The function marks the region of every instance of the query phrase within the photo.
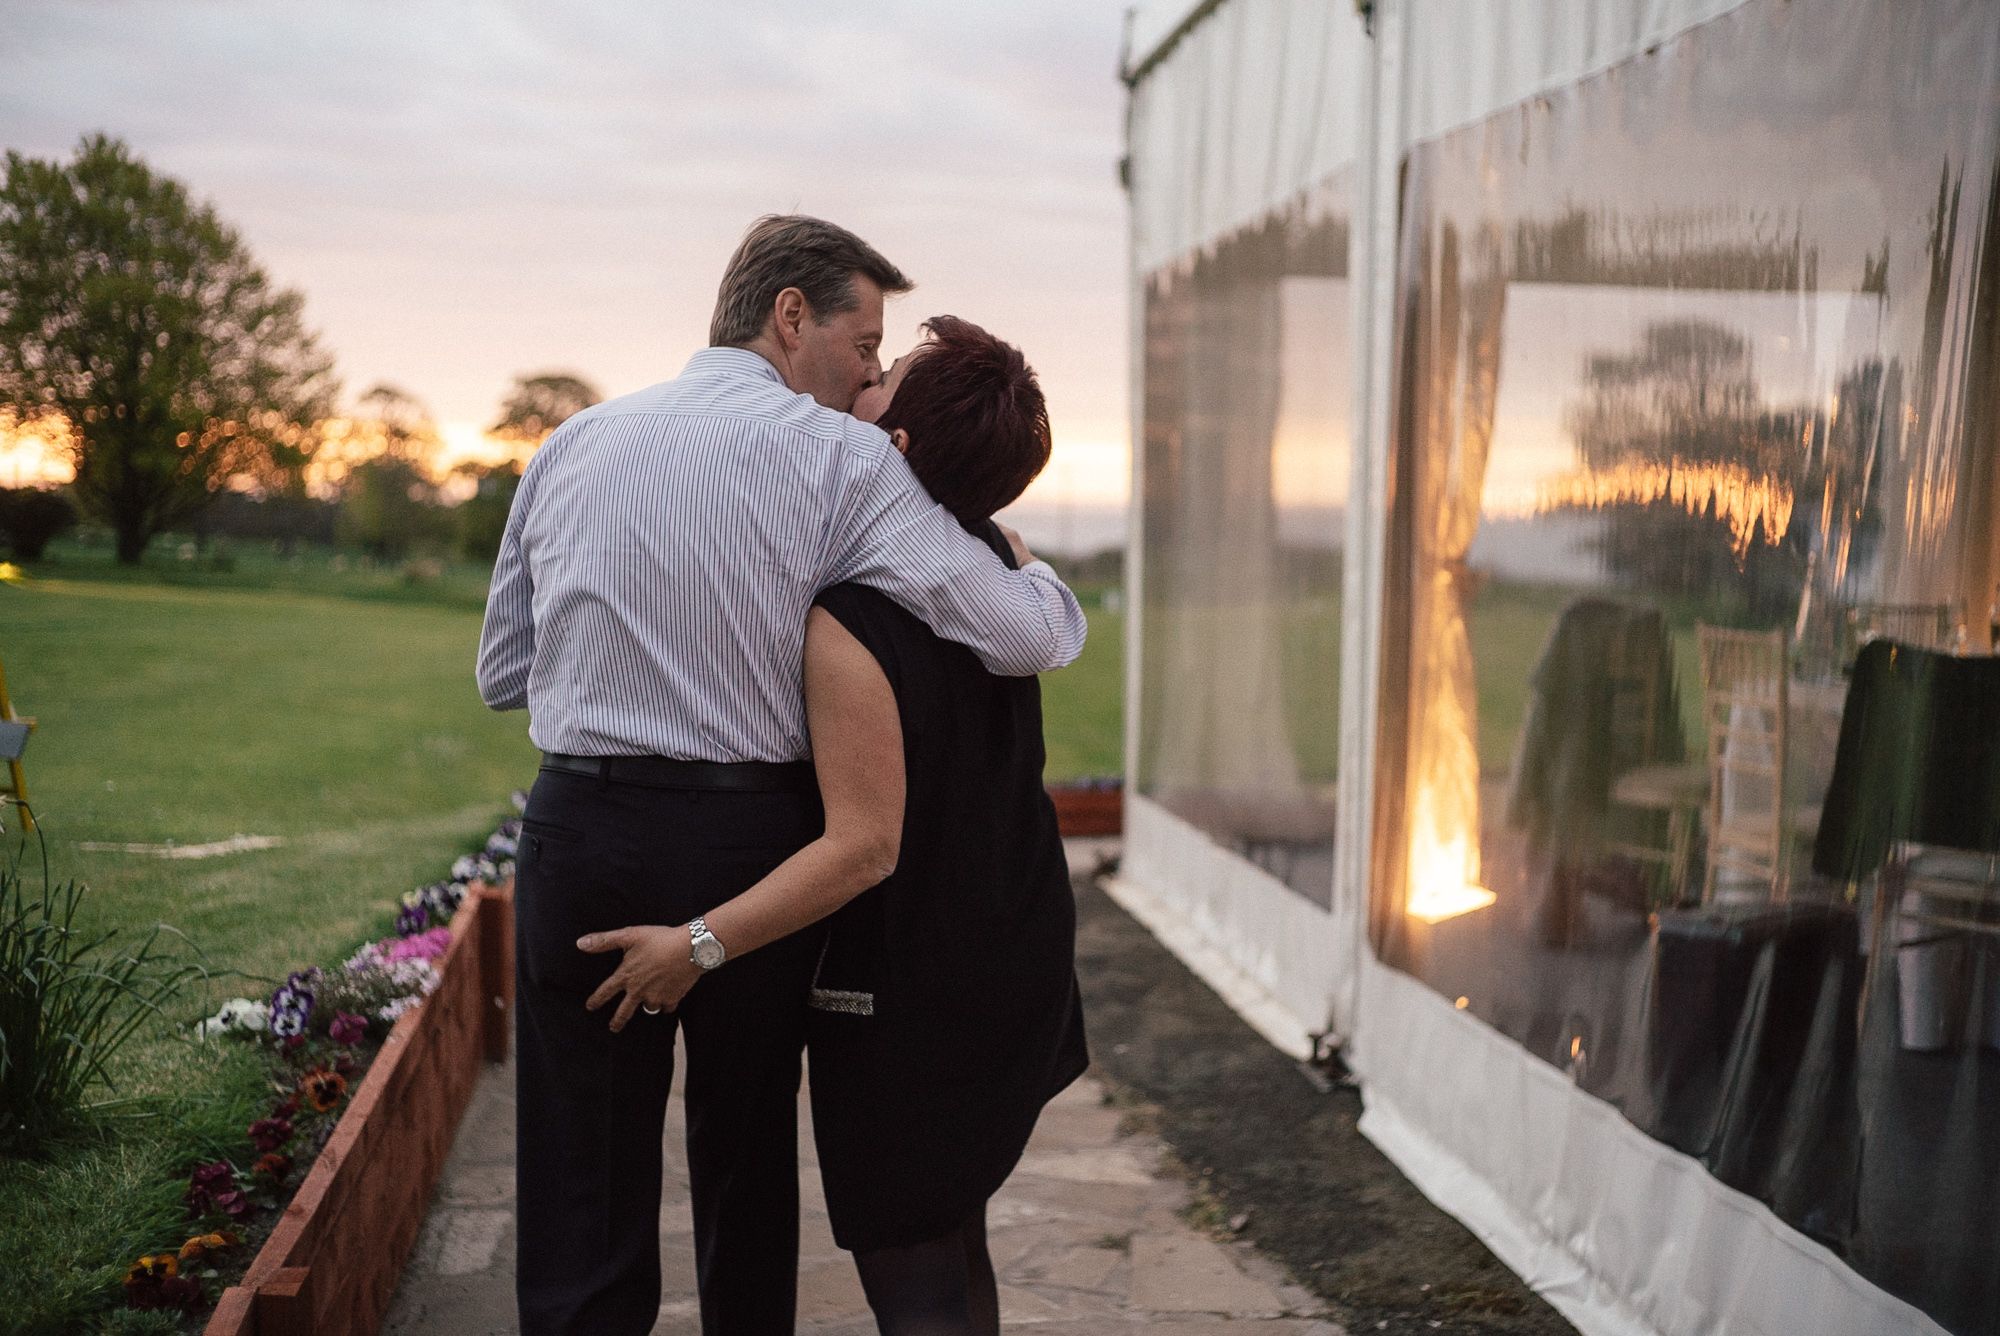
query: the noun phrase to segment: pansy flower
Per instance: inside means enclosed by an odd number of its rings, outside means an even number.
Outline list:
[[[282,1184],[291,1171],[293,1164],[292,1157],[281,1152],[273,1151],[262,1154],[252,1167],[252,1173],[277,1184]]]
[[[329,1036],[334,1044],[345,1047],[359,1043],[365,1037],[368,1025],[367,1017],[344,1011],[336,1014],[329,1026]]]
[[[178,1276],[178,1259],[172,1252],[139,1257],[129,1269],[123,1283],[127,1306],[136,1309],[156,1309],[168,1306],[169,1301],[162,1291],[163,1284]]]
[[[213,1189],[226,1186],[233,1182],[235,1169],[226,1159],[200,1165],[190,1174],[191,1184],[206,1189]]]
[[[226,1251],[240,1243],[240,1238],[232,1231],[216,1231],[192,1237],[185,1241],[179,1251],[179,1260],[184,1263],[197,1262],[215,1253]]]
[[[269,1003],[269,1023],[271,1032],[283,1040],[305,1034],[313,1011],[315,995],[304,974],[295,973],[274,991]]]
[[[337,1107],[345,1096],[347,1087],[346,1079],[338,1073],[323,1067],[307,1072],[301,1082],[299,1093],[302,1100],[317,1112],[326,1113]]]
[[[258,1120],[249,1126],[248,1135],[260,1152],[269,1152],[277,1150],[290,1140],[294,1131],[293,1124],[288,1118],[274,1117]]]
[[[228,1161],[216,1161],[196,1168],[190,1175],[190,1184],[183,1199],[190,1217],[198,1217],[209,1214],[213,1208],[213,1200],[216,1193],[235,1187],[235,1170]]]

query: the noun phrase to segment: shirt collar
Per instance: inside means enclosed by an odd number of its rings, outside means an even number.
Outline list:
[[[758,377],[783,385],[783,378],[775,366],[761,355],[744,348],[724,346],[711,346],[695,352],[686,364],[682,375],[707,374]]]

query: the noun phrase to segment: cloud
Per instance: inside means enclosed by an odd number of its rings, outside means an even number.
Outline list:
[[[892,343],[938,309],[978,319],[1021,344],[1044,372],[1059,431],[1122,440],[1125,374],[1123,202],[1114,182],[1123,104],[1115,76],[1121,5],[1030,0],[1005,6],[948,6],[905,0],[834,9],[772,3],[713,6],[635,0],[587,5],[347,3],[303,8],[197,0],[173,4],[13,4],[0,17],[0,119],[10,148],[58,157],[84,132],[106,129],[218,206],[280,281],[299,287],[353,389],[387,378],[411,386],[445,419],[486,419],[516,372],[572,366],[617,392],[666,376],[702,341],[719,269],[750,217],[771,210],[822,212],[864,233],[919,279],[919,291],[891,311]]]

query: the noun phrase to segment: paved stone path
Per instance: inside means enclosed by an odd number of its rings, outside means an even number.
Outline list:
[[[1217,1242],[1182,1219],[1191,1190],[1163,1168],[1163,1147],[1089,1075],[1048,1107],[1020,1168],[989,1208],[990,1242],[1000,1278],[1004,1327],[1070,1334],[1154,1332],[1195,1336],[1253,1328],[1273,1336],[1344,1336],[1309,1293],[1288,1283],[1277,1267],[1245,1244]],[[393,1336],[475,1336],[513,1331],[512,1069],[487,1072],[463,1125],[438,1195],[383,1330]],[[809,1128],[801,1126],[803,1207],[799,1331],[817,1336],[866,1336],[875,1330],[849,1257],[833,1244],[824,1213]],[[661,1218],[664,1291],[657,1333],[694,1333],[698,1327],[678,1073],[667,1133],[668,1167]]]

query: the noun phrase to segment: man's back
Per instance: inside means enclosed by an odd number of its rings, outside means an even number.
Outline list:
[[[587,755],[656,755],[712,761],[790,761],[808,756],[801,673],[806,614],[817,590],[847,578],[874,584],[946,635],[972,644],[991,667],[1023,672],[1067,662],[1082,647],[1082,620],[1073,598],[1044,566],[1012,574],[923,494],[882,432],[788,390],[762,356],[736,348],[711,348],[695,355],[680,378],[586,410],[551,436],[524,476],[496,570],[478,668],[482,695],[495,708],[530,707],[533,740],[545,751]]]

